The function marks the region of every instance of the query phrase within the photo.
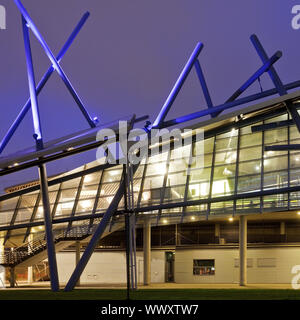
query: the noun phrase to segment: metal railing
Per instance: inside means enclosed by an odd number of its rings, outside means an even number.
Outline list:
[[[29,258],[47,249],[47,244],[45,234],[40,235],[42,236],[37,237],[33,240],[27,242],[20,246],[0,255],[0,265],[7,266],[15,266],[19,264]],[[83,224],[75,226],[68,228],[53,231],[54,239],[55,244],[62,241],[81,240],[87,237],[93,233],[97,225],[100,222],[101,218],[96,218],[93,225],[90,224],[90,221],[88,221]]]

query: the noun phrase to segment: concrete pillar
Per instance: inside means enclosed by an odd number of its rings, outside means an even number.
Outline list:
[[[80,241],[76,241],[75,248],[76,248],[75,251],[75,261],[76,267],[77,265],[80,260],[80,252],[81,246]],[[80,278],[79,278],[77,283],[76,286],[80,286]]]
[[[280,242],[285,242],[286,240],[286,225],[284,221],[281,221],[280,224]]]
[[[4,267],[0,265],[0,288],[4,288],[5,286],[5,282],[6,276],[5,267]],[[4,263],[4,257],[5,251],[3,242],[3,238],[0,238],[0,264],[3,263]]]
[[[220,243],[220,225],[221,224],[217,223],[215,225],[215,243],[218,244]]]
[[[239,225],[239,247],[240,267],[240,286],[246,286],[247,284],[247,217],[245,216],[240,216]]]
[[[30,266],[28,268],[28,275],[27,279],[28,285],[32,285],[33,281],[33,268],[34,267]],[[28,237],[28,252],[29,254],[33,251],[32,250],[33,234],[30,234]]]
[[[143,234],[143,243],[144,263],[144,285],[149,285],[151,282],[151,220],[149,219],[145,219],[144,223]]]

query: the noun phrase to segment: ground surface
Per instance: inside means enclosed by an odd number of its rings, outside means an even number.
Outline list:
[[[254,288],[240,289],[211,289],[198,288],[194,289],[140,289],[131,293],[130,298],[133,300],[300,300],[300,290],[286,289],[258,289]],[[8,289],[0,290],[0,300],[126,300],[126,290],[122,289],[77,289],[71,292],[64,292],[62,291],[55,293],[45,289],[20,289],[14,290]]]

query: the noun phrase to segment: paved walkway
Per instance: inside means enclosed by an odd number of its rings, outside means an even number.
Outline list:
[[[240,286],[237,284],[189,284],[167,283],[156,283],[146,286],[142,285],[138,286],[138,289],[246,289],[292,289],[291,284],[249,284],[246,286]],[[100,284],[85,284],[75,288],[77,289],[126,289],[126,284]],[[50,282],[45,282],[41,283],[34,283],[31,285],[24,283],[19,283],[17,288],[5,288],[11,290],[22,290],[26,289],[30,290],[35,289],[50,289]],[[64,289],[64,284],[61,284],[61,289]]]

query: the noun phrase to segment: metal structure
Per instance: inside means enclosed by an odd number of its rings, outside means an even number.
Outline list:
[[[272,65],[283,56],[279,50],[270,59],[255,35],[251,36],[251,40],[263,63],[253,75],[221,105],[214,107],[198,56],[203,48],[203,43],[198,43],[156,118],[153,124],[146,123],[145,129],[149,136],[153,128],[166,128],[208,115],[212,117],[196,126],[204,128],[204,167],[199,168],[184,164],[177,158],[174,147],[160,159],[149,151],[149,160],[135,165],[103,164],[93,163],[72,173],[49,179],[46,173],[46,163],[98,147],[102,143],[96,140],[96,132],[102,128],[115,128],[115,123],[99,126],[96,118],[92,119],[59,63],[88,18],[88,12],[84,15],[56,58],[52,52],[20,0],[14,0],[21,13],[30,96],[0,145],[0,153],[2,152],[28,111],[32,110],[35,146],[7,157],[0,157],[0,176],[38,166],[40,177],[39,184],[0,196],[0,231],[6,231],[5,242],[9,241],[15,231],[24,230],[24,243],[34,228],[44,226],[46,242],[30,251],[31,256],[47,248],[52,290],[56,292],[59,288],[55,252],[57,241],[67,241],[74,230],[85,230],[83,237],[90,237],[88,244],[66,286],[66,292],[73,289],[105,231],[113,225],[123,224],[126,216],[128,281],[132,289],[136,288],[135,227],[145,213],[158,224],[167,217],[169,223],[181,221],[196,214],[199,219],[221,214],[242,214],[275,210],[285,210],[300,207],[300,190],[297,174],[290,175],[290,170],[298,169],[296,155],[285,150],[299,150],[300,119],[297,110],[300,99],[300,92],[286,92],[300,86],[300,81],[284,85]],[[54,71],[58,73],[91,128],[81,132],[46,143],[43,138],[37,97]],[[167,120],[167,115],[194,66],[207,104],[207,108],[175,119]],[[29,37],[29,28],[39,41],[52,64],[36,87]],[[265,73],[269,73],[275,88],[252,95],[239,98],[247,89]],[[237,106],[270,96],[276,94],[281,96],[276,98],[220,116],[221,112]],[[20,255],[9,256],[7,265],[15,266],[28,256],[28,252],[20,259]],[[192,157],[200,142],[194,140],[186,148],[187,154]],[[136,123],[147,119],[133,116],[128,119],[128,130],[132,129]],[[43,216],[37,214],[42,206]],[[20,248],[16,253],[25,251]],[[268,168],[268,161],[273,165]],[[267,153],[280,151],[284,153]]]

